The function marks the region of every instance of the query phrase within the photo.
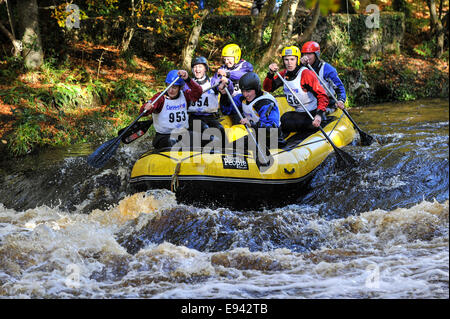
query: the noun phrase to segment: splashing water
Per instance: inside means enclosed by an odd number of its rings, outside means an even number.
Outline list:
[[[368,147],[352,146],[345,149],[359,159],[360,165],[348,171],[336,171],[332,156],[313,178],[309,194],[282,207],[244,212],[229,208],[211,208],[182,204],[169,190],[152,190],[132,195],[127,188],[131,165],[150,144],[144,138],[119,149],[115,158],[102,170],[87,169],[84,156],[92,149],[42,155],[13,163],[2,162],[0,173],[0,297],[7,298],[378,298],[449,298],[448,205],[448,101],[432,100],[419,103],[385,105],[350,111],[360,127],[381,141]]]

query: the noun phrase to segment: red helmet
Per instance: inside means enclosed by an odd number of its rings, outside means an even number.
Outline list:
[[[316,53],[318,56],[320,53],[320,47],[318,43],[313,41],[308,41],[310,42],[306,42],[302,47],[301,53]]]

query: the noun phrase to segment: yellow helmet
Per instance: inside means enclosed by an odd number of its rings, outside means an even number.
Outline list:
[[[241,51],[240,47],[236,44],[229,44],[225,46],[222,51],[222,57],[234,57],[235,61],[234,62],[235,64],[239,62],[241,58]]]
[[[283,48],[282,53],[281,52],[282,57],[287,56],[296,56],[297,58],[297,65],[300,65],[300,60],[301,54],[300,49],[296,46],[290,46]]]

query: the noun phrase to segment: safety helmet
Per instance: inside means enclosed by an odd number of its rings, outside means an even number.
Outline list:
[[[171,70],[167,75],[165,81],[166,84],[169,84],[173,82],[178,76],[178,70]],[[185,84],[184,80],[180,77],[174,84],[175,85],[182,86],[186,85]]]
[[[259,77],[256,73],[252,72],[248,72],[241,77],[239,81],[239,88],[242,90],[255,90],[256,92],[260,92],[261,90],[261,82]]]
[[[222,57],[234,57],[235,61],[234,62],[235,64],[239,62],[241,58],[241,51],[240,47],[236,44],[229,44],[225,46],[222,51]]]
[[[300,65],[300,59],[301,55],[300,50],[297,46],[290,46],[283,48],[282,53],[281,52],[282,57],[287,56],[296,56],[297,58],[297,65]]]
[[[313,41],[307,41],[302,47],[301,53],[315,53],[318,58],[320,54],[320,47],[318,43]]]
[[[191,66],[192,70],[193,69],[195,65],[200,64],[204,64],[206,68],[207,73],[209,70],[208,62],[206,58],[202,56],[198,57],[197,57],[192,61]]]

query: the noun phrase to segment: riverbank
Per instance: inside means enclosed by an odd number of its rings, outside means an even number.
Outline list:
[[[22,156],[48,146],[62,146],[76,143],[93,142],[114,136],[119,129],[125,126],[135,118],[141,103],[163,88],[164,75],[170,67],[176,68],[175,61],[167,61],[165,65],[156,65],[136,56],[126,59],[120,57],[117,49],[111,46],[101,46],[86,42],[80,42],[74,46],[73,51],[82,50],[83,56],[69,55],[62,65],[50,57],[39,71],[25,72],[17,61],[10,59],[2,63],[0,69],[1,78],[0,93],[0,151],[7,156]],[[441,59],[424,58],[402,54],[379,58],[366,64],[339,66],[337,68],[348,91],[354,92],[349,97],[349,107],[392,101],[403,101],[427,98],[448,97],[448,61]],[[95,57],[95,52],[101,49],[104,53],[106,63],[101,63]],[[216,70],[219,65],[217,60],[211,60],[211,69]],[[266,70],[262,68],[257,71],[261,78],[265,78]]]

